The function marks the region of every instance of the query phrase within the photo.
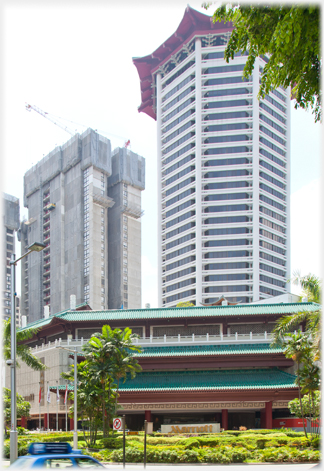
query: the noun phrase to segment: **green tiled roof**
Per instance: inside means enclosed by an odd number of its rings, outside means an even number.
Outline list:
[[[220,344],[216,345],[171,346],[148,347],[144,347],[142,352],[136,354],[136,357],[147,357],[182,356],[212,355],[248,354],[267,354],[282,353],[282,348],[280,347],[271,348],[269,343],[257,343],[255,344],[234,344],[224,345]]]
[[[127,379],[125,383],[120,386],[120,392],[176,391],[230,390],[249,390],[298,388],[295,384],[295,376],[275,368],[271,369],[262,368],[264,369],[247,369],[195,371],[178,371],[156,372],[141,372],[133,379]]]
[[[192,307],[186,308],[166,308],[126,310],[78,311],[73,311],[67,310],[49,317],[48,319],[41,319],[30,324],[20,330],[28,329],[30,327],[35,327],[39,328],[50,323],[55,318],[63,319],[68,322],[79,321],[102,321],[106,322],[113,321],[124,321],[158,319],[185,318],[194,318],[201,317],[205,318],[218,316],[223,317],[255,315],[281,315],[297,313],[303,311],[314,312],[320,309],[320,305],[316,303],[281,303],[279,304],[245,304],[233,306]]]

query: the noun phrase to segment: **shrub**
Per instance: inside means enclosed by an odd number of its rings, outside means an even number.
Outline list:
[[[29,431],[23,427],[21,427],[17,426],[18,435],[25,435],[29,434]]]
[[[231,453],[230,457],[232,462],[243,462],[247,459],[252,457],[252,454],[244,448],[242,447],[235,447]]]
[[[319,449],[320,445],[320,437],[316,436],[314,437],[312,437],[310,441],[311,446],[315,449]]]
[[[200,442],[197,438],[191,437],[193,438],[188,438],[180,441],[179,440],[178,445],[183,445],[186,450],[200,447]]]
[[[231,440],[231,438],[230,438],[218,436],[214,437],[197,437],[198,442],[199,440],[200,446],[204,446],[215,447],[219,445],[219,443],[224,441]]]
[[[200,461],[198,452],[193,450],[188,450],[180,456],[180,462],[185,463],[199,462]]]
[[[122,445],[122,437],[114,438],[104,438],[99,441],[99,445],[100,445],[105,448],[114,449],[120,448]]]
[[[127,447],[125,450],[125,461],[128,462],[143,462],[144,460],[144,456],[143,451],[138,449],[139,448],[131,447]],[[110,454],[110,459],[115,462],[122,462],[123,460],[123,450],[115,450]]]
[[[231,460],[225,453],[213,452],[207,452],[203,457],[203,461],[209,463],[220,463],[224,464],[232,462],[231,461]]]
[[[258,448],[260,449],[264,449],[265,447],[266,442],[267,444],[267,439],[265,438],[260,438],[258,439],[257,439],[256,443]]]

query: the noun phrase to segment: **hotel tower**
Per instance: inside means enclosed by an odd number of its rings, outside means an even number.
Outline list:
[[[222,296],[231,302],[250,303],[287,292],[287,278],[290,272],[290,237],[289,228],[290,206],[290,91],[281,87],[260,100],[257,96],[262,72],[268,57],[257,57],[252,75],[246,79],[242,75],[248,54],[237,54],[228,64],[224,59],[224,51],[232,29],[231,24],[213,23],[211,17],[198,12],[188,6],[176,32],[148,56],[132,59],[139,73],[142,103],[138,109],[157,121],[158,207],[159,307],[172,307],[183,301],[190,301],[197,305],[210,305]]]

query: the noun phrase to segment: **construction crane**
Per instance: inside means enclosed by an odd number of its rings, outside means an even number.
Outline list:
[[[25,103],[26,110],[30,112],[32,110],[36,111],[38,113],[42,116],[49,120],[59,127],[67,132],[72,136],[74,136],[77,132],[76,130],[74,131],[70,129],[70,128],[56,120],[56,117],[40,109],[39,107]],[[130,146],[130,141],[129,139],[124,143],[124,147],[127,148]],[[119,136],[114,136],[117,137]]]
[[[76,131],[74,131],[69,128],[65,125],[63,123],[57,122],[54,116],[48,113],[33,105],[27,104],[26,102],[25,106],[27,111],[29,111],[33,110],[40,114],[42,116],[49,120],[59,127],[67,132],[72,136],[76,135]]]

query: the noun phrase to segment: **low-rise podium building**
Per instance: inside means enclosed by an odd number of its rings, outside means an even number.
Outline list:
[[[40,328],[30,343],[34,354],[42,358],[48,369],[40,373],[31,370],[22,364],[17,373],[17,391],[32,402],[31,418],[22,422],[30,428],[38,427],[40,412],[43,426],[47,427],[47,411],[50,417],[49,428],[55,429],[57,405],[55,395],[49,406],[44,399],[48,385],[53,393],[58,385],[62,397],[59,406],[59,429],[65,429],[65,407],[62,400],[66,385],[60,374],[73,362],[70,353],[56,346],[77,347],[81,354],[83,344],[104,325],[121,328],[130,327],[139,337],[136,342],[144,348],[137,356],[143,370],[133,379],[128,379],[120,386],[119,409],[118,413],[126,415],[127,428],[131,430],[141,430],[145,419],[154,423],[154,429],[159,430],[163,424],[204,424],[219,423],[223,430],[241,426],[249,428],[272,428],[274,420],[289,417],[288,402],[298,396],[293,360],[285,358],[281,348],[271,348],[272,331],[277,320],[284,315],[306,310],[312,312],[320,309],[318,304],[305,302],[301,303],[222,305],[207,307],[93,311],[88,306],[82,305],[75,310],[67,310],[27,325]],[[42,401],[39,408],[38,395],[40,386],[42,390]],[[68,388],[73,391],[73,383]]]

